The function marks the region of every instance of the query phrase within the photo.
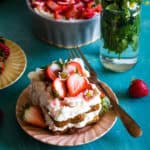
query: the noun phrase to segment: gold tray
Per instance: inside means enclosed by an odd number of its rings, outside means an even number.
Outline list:
[[[6,88],[7,87],[11,85],[17,81],[23,74],[25,70],[27,62],[26,56],[23,50],[15,43],[7,39],[3,38],[5,42],[5,43],[10,49],[10,54],[8,58],[5,63],[5,68],[3,73],[1,74],[0,75],[0,89]]]

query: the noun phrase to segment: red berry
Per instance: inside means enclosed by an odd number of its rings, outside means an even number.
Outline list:
[[[137,98],[143,97],[148,95],[149,91],[148,87],[144,81],[140,79],[136,79],[132,81],[130,86],[128,90],[129,91],[129,95],[132,97]]]

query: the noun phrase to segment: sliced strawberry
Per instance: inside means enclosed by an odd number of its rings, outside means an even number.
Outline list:
[[[79,94],[79,93],[83,91],[88,87],[88,83],[86,79],[86,78],[83,77],[76,73],[75,73],[71,75],[70,75],[67,80],[67,85],[68,91],[70,96],[75,96]]]
[[[79,2],[74,5],[74,6],[77,10],[82,11],[84,9],[85,5],[82,1]]]
[[[68,19],[74,18],[78,18],[78,14],[79,15],[77,10],[74,5],[71,5],[71,3],[66,11],[65,10],[64,16]]]
[[[94,15],[94,9],[92,8],[88,8],[84,10],[82,14],[83,18],[85,19],[89,19],[93,17]]]
[[[60,64],[56,62],[55,64],[55,62],[50,65],[50,66],[53,72],[58,73],[60,70],[61,72],[61,65]]]
[[[61,5],[68,5],[72,3],[68,0],[58,0],[57,3]]]
[[[60,79],[61,78],[57,78],[53,81],[52,85],[52,89],[55,95],[56,96],[62,99],[66,96],[66,91],[65,82]]]
[[[38,127],[45,128],[46,126],[44,118],[42,112],[41,108],[38,106],[30,106],[27,108],[25,108],[23,116],[23,119],[25,122]]]
[[[90,0],[91,1],[87,1],[86,4],[87,9],[88,8],[92,8],[94,6],[95,2]]]
[[[96,13],[97,12],[102,12],[102,6],[103,5],[100,4],[96,5],[94,9]]]
[[[56,20],[59,19],[63,19],[63,17],[64,16],[60,15],[61,14],[57,11],[54,12],[54,17]]]
[[[47,0],[46,3],[47,6],[53,11],[59,10],[60,9],[60,5],[55,2],[56,1],[51,0]]]
[[[83,71],[82,67],[81,67],[80,63],[79,63],[75,61],[71,61],[67,64],[66,68],[66,72],[71,73],[69,74],[74,73],[78,73],[82,75],[84,74]]]
[[[59,70],[60,72],[61,70],[61,69],[60,65],[56,63],[53,63],[47,67],[45,71],[45,74],[48,79],[55,80],[57,78]]]
[[[45,71],[45,74],[48,79],[55,80],[57,78],[56,74],[52,71],[51,67],[47,67]]]

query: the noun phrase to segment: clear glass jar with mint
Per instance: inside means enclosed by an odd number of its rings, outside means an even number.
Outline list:
[[[110,70],[120,72],[125,71],[133,67],[136,63],[138,59],[139,47],[140,24],[140,8],[141,2],[138,0],[102,0],[103,11],[101,17],[101,39],[100,54],[100,58],[101,62],[105,68],[110,69]]]

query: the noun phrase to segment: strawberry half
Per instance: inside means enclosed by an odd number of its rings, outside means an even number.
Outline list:
[[[66,89],[65,82],[60,79],[61,78],[57,78],[53,81],[52,85],[52,89],[54,93],[55,96],[60,98],[63,99],[66,95],[67,91],[66,93]]]
[[[85,90],[88,86],[88,82],[85,77],[78,75],[80,74],[75,73],[71,75],[70,75],[67,80],[67,85],[68,91],[70,96],[76,96],[81,92]]]
[[[61,69],[60,65],[56,63],[52,63],[52,64],[48,66],[45,70],[45,74],[48,79],[55,80],[57,78],[59,70],[60,72],[61,70]]]
[[[82,67],[81,67],[80,63],[79,63],[75,61],[71,61],[67,64],[66,69],[66,71],[71,74],[74,73],[78,73],[82,75],[84,74],[83,71]]]
[[[128,90],[131,97],[138,98],[143,97],[148,95],[149,91],[148,87],[144,81],[140,79],[136,79],[132,81],[130,86]]]
[[[45,128],[46,126],[42,111],[40,107],[38,106],[30,106],[26,108],[25,109],[23,115],[23,119],[25,122],[38,127]]]

